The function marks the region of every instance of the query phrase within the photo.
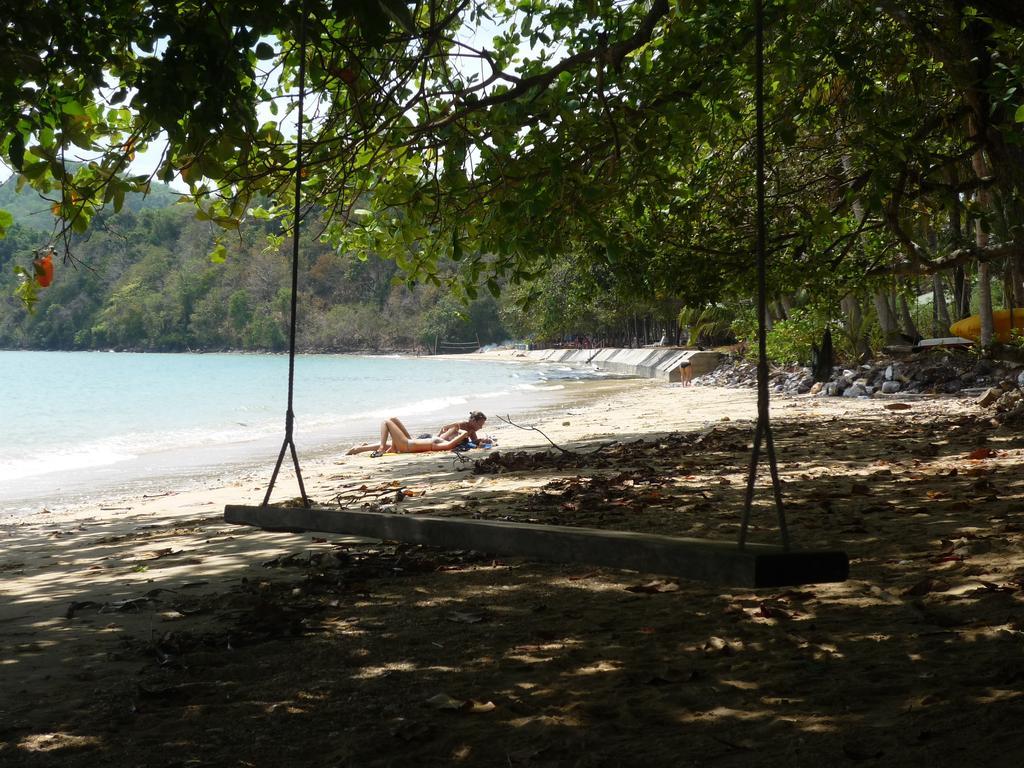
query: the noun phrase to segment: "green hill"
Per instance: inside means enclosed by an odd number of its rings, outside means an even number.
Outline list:
[[[52,227],[53,221],[50,211],[52,202],[42,197],[38,192],[26,185],[19,193],[17,189],[17,177],[13,176],[0,185],[0,208],[11,213],[17,223],[45,231]],[[165,208],[175,203],[181,195],[165,184],[153,181],[149,195],[131,194],[126,196],[124,208],[135,212],[149,208]],[[56,193],[51,193],[51,197],[55,199]]]

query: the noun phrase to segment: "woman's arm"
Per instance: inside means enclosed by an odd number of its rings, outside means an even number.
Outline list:
[[[437,436],[443,439],[450,439],[460,431],[460,424],[456,422],[442,426],[438,431]]]
[[[469,437],[468,433],[460,431],[450,440],[434,443],[433,450],[442,451],[448,451],[465,441]]]

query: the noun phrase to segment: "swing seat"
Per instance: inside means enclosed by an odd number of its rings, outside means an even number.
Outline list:
[[[314,532],[344,534],[452,549],[469,549],[501,555],[520,556],[549,562],[586,564],[698,580],[726,586],[755,588],[792,586],[846,581],[849,573],[849,559],[843,551],[788,551],[776,545],[747,543],[742,549],[732,542],[577,527],[359,511],[320,507],[290,508],[263,506],[229,505],[225,509],[225,522],[284,532]]]

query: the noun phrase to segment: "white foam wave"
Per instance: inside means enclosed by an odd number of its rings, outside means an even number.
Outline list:
[[[552,391],[565,389],[565,385],[561,384],[523,384],[517,385],[517,389],[528,391]]]
[[[26,479],[108,466],[135,458],[134,454],[98,445],[91,447],[72,450],[37,452],[18,458],[0,459],[0,483],[8,483]]]

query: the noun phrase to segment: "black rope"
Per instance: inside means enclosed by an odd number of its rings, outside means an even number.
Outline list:
[[[294,419],[293,403],[294,395],[294,376],[296,345],[297,307],[297,290],[301,209],[301,181],[303,166],[302,148],[305,84],[306,24],[304,4],[300,2],[298,27],[299,49],[299,78],[297,134],[296,147],[293,239],[290,312],[288,390],[284,440],[263,501],[263,506],[267,506],[286,453],[290,449],[303,504],[308,509],[310,503],[305,490],[293,437]]]
[[[755,0],[755,78],[757,237],[756,249],[757,267],[758,354],[757,375],[757,419],[738,545],[741,549],[745,547],[751,512],[762,441],[764,440],[767,453],[783,547],[788,550],[790,545],[785,516],[769,414],[768,367],[766,346],[767,284],[767,260],[766,249],[767,233],[765,207],[765,138],[764,115],[764,15],[763,0]]]

